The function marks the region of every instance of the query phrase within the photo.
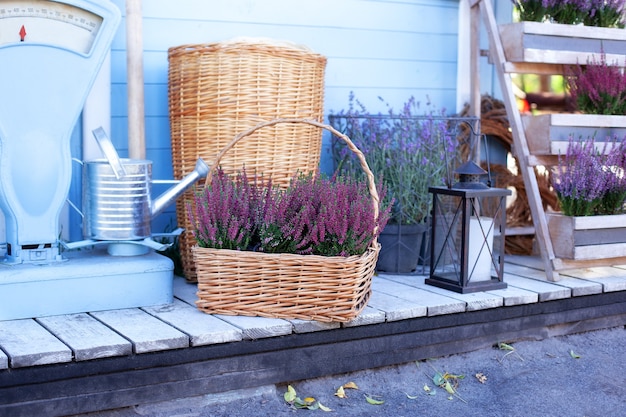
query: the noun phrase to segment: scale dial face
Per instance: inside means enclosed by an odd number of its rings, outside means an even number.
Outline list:
[[[85,9],[69,4],[46,0],[0,0],[0,48],[6,45],[37,44],[64,48],[84,55],[88,55],[102,24],[103,18]]]

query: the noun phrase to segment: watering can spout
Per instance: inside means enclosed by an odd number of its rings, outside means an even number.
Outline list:
[[[165,210],[170,205],[185,191],[199,179],[204,178],[209,174],[209,166],[200,158],[199,158],[196,163],[194,170],[174,186],[152,201],[151,210],[151,218],[153,218]]]

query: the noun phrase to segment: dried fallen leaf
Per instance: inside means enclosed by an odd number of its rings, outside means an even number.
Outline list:
[[[309,404],[306,405],[306,408],[310,410],[317,410],[319,407],[319,403],[315,401],[313,403]]]
[[[515,353],[516,356],[522,361],[524,361],[522,357],[518,354],[513,346],[502,342],[498,342],[498,348],[501,350],[509,351],[502,357],[502,360],[511,354]]]
[[[569,351],[571,357],[575,359],[580,359],[581,357],[581,356],[573,352],[575,351],[571,350],[570,349],[570,353]]]
[[[356,383],[353,382],[349,382],[345,384],[344,383],[343,388],[348,389],[353,389],[357,390],[359,389]]]
[[[445,381],[444,385],[443,383],[443,388],[450,394],[454,394],[456,393],[454,389],[450,383],[449,381]]]
[[[506,343],[500,342],[498,343],[498,347],[501,351],[502,350],[514,351],[515,349],[514,347]]]
[[[445,382],[445,380],[444,375],[439,372],[436,372],[432,379],[433,383],[438,386],[442,386]]]
[[[487,380],[487,376],[482,373],[479,373],[475,374],[476,379],[480,382],[480,383],[485,384]]]
[[[411,400],[414,400],[418,398],[418,396],[417,395],[413,396],[405,392],[406,397]]]
[[[284,399],[287,403],[291,403],[290,404],[294,402],[297,396],[295,389],[290,385],[289,384],[287,390],[284,394]]]
[[[380,405],[384,404],[384,401],[382,400],[378,400],[371,397],[372,396],[365,395],[366,400],[369,404],[374,405]]]
[[[342,386],[340,386],[337,390],[334,395],[338,397],[339,398],[347,398],[347,396],[345,393],[344,387]]]
[[[318,403],[319,409],[321,409],[323,411],[327,412],[331,412],[332,410],[331,408],[327,407],[322,404],[318,402],[317,405]]]
[[[297,396],[292,405],[297,409],[309,408],[310,406],[310,405],[305,403],[303,400],[298,397]]]

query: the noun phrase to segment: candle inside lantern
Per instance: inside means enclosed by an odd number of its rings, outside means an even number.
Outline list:
[[[473,218],[470,221],[468,256],[468,274],[470,282],[486,281],[491,279],[492,257],[490,251],[493,251],[493,219],[488,217]]]

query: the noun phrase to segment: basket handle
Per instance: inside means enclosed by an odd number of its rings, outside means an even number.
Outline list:
[[[366,175],[368,188],[372,201],[373,210],[375,219],[378,219],[380,199],[376,187],[373,173],[371,171],[361,150],[357,148],[347,135],[340,132],[331,126],[310,119],[290,118],[279,118],[269,121],[262,122],[251,128],[235,136],[220,152],[210,166],[210,170],[205,180],[205,185],[209,184],[214,171],[217,169],[223,156],[237,143],[242,139],[250,135],[259,129],[283,123],[303,123],[327,130],[344,141],[347,146],[355,155],[358,159],[361,167]]]

